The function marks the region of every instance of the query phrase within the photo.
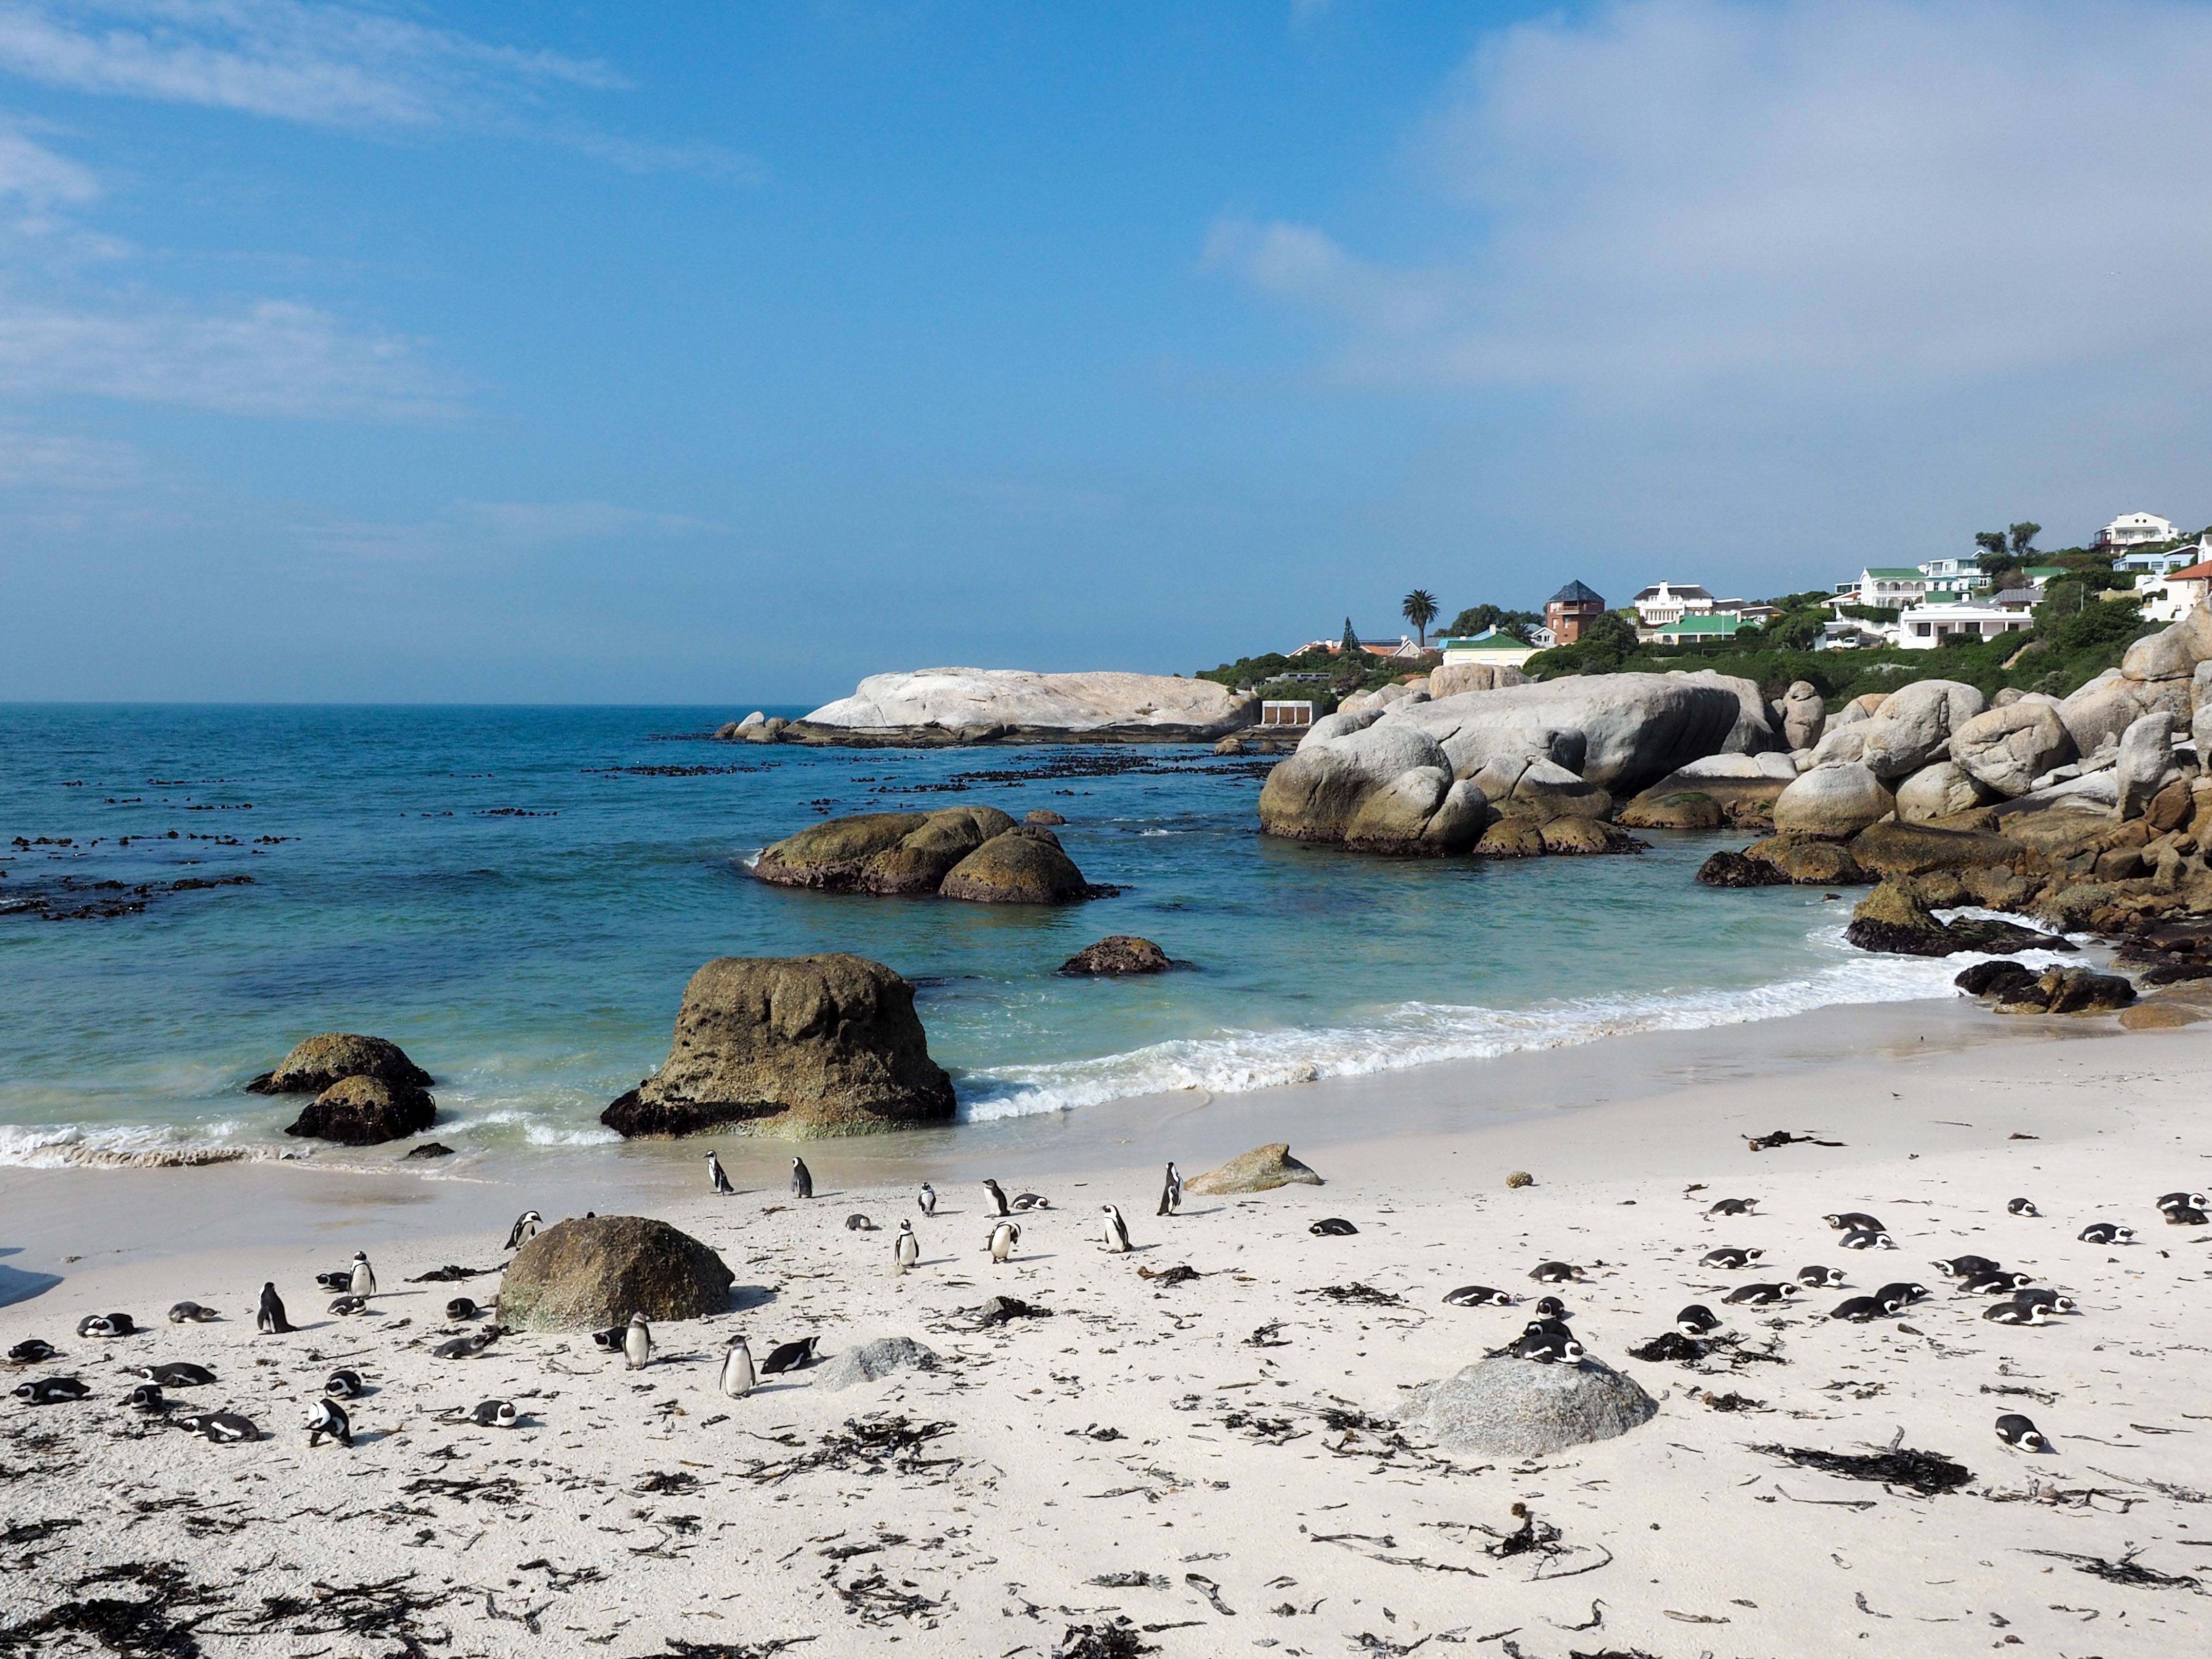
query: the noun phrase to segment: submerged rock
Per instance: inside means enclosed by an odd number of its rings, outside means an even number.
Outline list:
[[[2069,1014],[2111,1012],[2130,1006],[2137,1000],[2135,988],[2125,977],[2100,974],[2088,969],[2053,967],[2027,982],[2005,981],[1995,989],[1997,1012],[2020,1014]]]
[[[1137,936],[1109,936],[1087,947],[1061,964],[1058,971],[1064,975],[1114,976],[1163,973],[1176,965],[1158,944]]]
[[[438,1114],[432,1097],[418,1085],[357,1075],[342,1078],[315,1097],[285,1131],[288,1135],[325,1139],[350,1146],[375,1145],[417,1134],[434,1125]]]
[[[625,1324],[635,1312],[656,1321],[692,1319],[725,1310],[735,1276],[713,1249],[665,1223],[647,1218],[613,1216],[562,1220],[535,1236],[511,1259],[500,1289],[498,1315],[501,1326],[523,1330],[547,1330]]]
[[[1575,1364],[1542,1364],[1504,1355],[1484,1359],[1452,1376],[1412,1390],[1399,1420],[1447,1449],[1493,1456],[1528,1457],[1552,1454],[1625,1434],[1657,1415],[1658,1405],[1635,1381],[1591,1358]]]
[[[884,896],[936,896],[985,902],[1060,903],[1099,896],[1107,890],[1091,888],[1039,814],[1019,826],[1005,812],[987,806],[958,806],[927,813],[860,814],[817,824],[765,848],[753,867],[755,877],[771,884]]]
[[[1185,1184],[1185,1192],[1210,1195],[1256,1193],[1294,1183],[1322,1185],[1322,1179],[1308,1166],[1290,1155],[1288,1143],[1274,1143],[1247,1152],[1218,1168],[1190,1179]]]
[[[2071,950],[2070,945],[2033,929],[1997,921],[1962,918],[1948,924],[1940,921],[1907,884],[1897,879],[1883,880],[1856,908],[1845,935],[1847,942],[1862,950],[1882,953],[1939,957],[1971,950],[2003,956],[2033,949]]]
[[[944,897],[991,903],[1058,904],[1082,901],[1094,891],[1048,828],[1024,824],[985,842],[948,871],[937,891]]]
[[[343,1079],[360,1075],[424,1090],[434,1085],[432,1076],[413,1063],[398,1044],[380,1037],[349,1033],[329,1033],[313,1036],[298,1044],[274,1071],[259,1075],[246,1085],[248,1091],[261,1094],[320,1093]]]
[[[852,955],[832,954],[791,958],[718,958],[702,966],[687,985],[666,1061],[658,1073],[608,1106],[600,1121],[627,1137],[684,1134],[738,1123],[766,1133],[807,1137],[860,1133],[948,1121],[955,1105],[950,1079],[930,1058],[910,983],[885,965]]]

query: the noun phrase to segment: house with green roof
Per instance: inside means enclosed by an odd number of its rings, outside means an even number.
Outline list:
[[[1493,666],[1521,667],[1540,647],[1512,635],[1505,634],[1492,627],[1476,635],[1439,639],[1435,645],[1443,653],[1443,665],[1480,664]]]
[[[1650,642],[1662,644],[1680,644],[1732,638],[1738,630],[1755,625],[1735,614],[1688,615],[1646,632],[1639,635]]]
[[[1833,607],[1854,605],[1901,609],[1921,599],[1928,591],[1930,579],[1917,567],[1867,567],[1851,581],[1838,585],[1829,603]]]

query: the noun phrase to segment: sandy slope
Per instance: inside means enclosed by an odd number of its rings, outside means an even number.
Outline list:
[[[2160,1225],[2152,1199],[2212,1176],[2203,1115],[2212,1049],[2201,1028],[2097,1042],[1888,1044],[1842,1060],[1820,1039],[1717,1079],[1707,1066],[1589,1108],[1362,1144],[1356,1127],[1301,1142],[1331,1183],[1152,1216],[1158,1177],[1128,1147],[1006,1156],[1061,1207],[1030,1220],[1018,1260],[995,1270],[982,1254],[981,1167],[949,1176],[919,1273],[891,1276],[888,1230],[912,1203],[881,1158],[823,1149],[812,1204],[759,1188],[716,1200],[672,1162],[599,1170],[596,1209],[649,1209],[722,1250],[750,1306],[662,1332],[659,1362],[633,1376],[582,1336],[510,1336],[475,1362],[431,1359],[447,1297],[496,1288],[403,1282],[441,1262],[489,1267],[521,1195],[508,1184],[449,1183],[421,1213],[301,1197],[292,1170],[15,1175],[5,1189],[30,1270],[57,1238],[82,1239],[58,1287],[0,1311],[0,1346],[42,1334],[95,1389],[81,1405],[0,1404],[0,1619],[16,1626],[73,1599],[149,1597],[143,1573],[70,1589],[125,1563],[174,1569],[167,1611],[213,1655],[611,1652],[812,1637],[799,1653],[1049,1654],[1070,1627],[1127,1617],[1159,1651],[1735,1655],[2177,1652],[2202,1639],[2207,1602],[2186,1589],[2110,1583],[2047,1550],[2212,1578],[2212,1316],[2204,1231]],[[1522,1466],[1451,1457],[1333,1413],[1388,1421],[1405,1386],[1448,1373],[1514,1334],[1528,1310],[1442,1306],[1443,1291],[1476,1279],[1534,1297],[1528,1267],[1550,1256],[1589,1268],[1566,1297],[1577,1334],[1662,1401],[1657,1419],[1620,1439]],[[1899,1322],[1857,1327],[1820,1317],[1845,1291],[1733,1324],[1786,1362],[1690,1369],[1626,1358],[1686,1303],[1817,1261],[1845,1267],[1855,1288],[1917,1278],[1938,1293]],[[713,1388],[722,1337],[743,1328],[755,1347],[816,1332],[829,1352],[873,1334],[910,1334],[944,1357],[944,1369],[832,1395],[785,1379],[733,1402]],[[124,1366],[199,1360],[219,1382],[176,1397],[252,1415],[269,1437],[223,1448],[131,1419]],[[1878,1449],[1898,1437],[1972,1468],[1966,1489],[1932,1499],[1784,1465],[1752,1445]],[[1994,1327],[1926,1265],[1972,1249],[2078,1297],[2083,1314],[2044,1329]],[[946,1425],[902,1460],[789,1468],[871,1413]],[[368,1376],[353,1450],[306,1448],[301,1405],[337,1362]],[[80,1315],[119,1308],[149,1320],[187,1295],[232,1316],[108,1343],[71,1334]],[[331,1318],[309,1275],[368,1248],[386,1287],[369,1317]],[[1880,1213],[1905,1248],[1880,1256],[1838,1252],[1820,1214],[1842,1207]],[[1493,1556],[1517,1500],[1559,1533],[1556,1552]],[[273,1275],[304,1329],[287,1339],[252,1334],[253,1293]],[[1402,1077],[1338,1091],[1339,1125],[1367,1126],[1397,1090]],[[2025,1409],[2058,1443],[2043,1458],[2001,1447],[1991,1422]],[[441,1416],[492,1395],[518,1401],[525,1427],[483,1431]],[[1848,1145],[1747,1153],[1741,1136],[1776,1127],[1822,1130]],[[1763,1247],[1774,1273],[1717,1273],[1695,1263],[1716,1243]],[[965,1314],[998,1291],[1054,1311],[988,1332]],[[1102,1198],[1122,1204],[1139,1249],[1109,1256],[1093,1223]],[[2098,1249],[2074,1237],[2093,1218],[2134,1224],[2140,1244]],[[287,1242],[257,1237],[233,1194],[262,1191]],[[1420,1085],[1446,1092],[1493,1086],[1498,1073],[1461,1066]],[[1704,1220],[1716,1196],[1757,1197],[1749,1219]],[[1320,1291],[1356,1285],[1403,1302],[1340,1305]],[[1139,1274],[1181,1263],[1204,1276],[1164,1290]],[[1325,1215],[1350,1218],[1356,1237],[1310,1236]],[[2006,1216],[2015,1194],[2034,1196],[2046,1219]],[[1746,1395],[1758,1409],[1717,1412],[1705,1394]],[[780,1152],[741,1161],[764,1181]]]

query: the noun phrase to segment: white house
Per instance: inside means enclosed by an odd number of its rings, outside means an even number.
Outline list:
[[[1848,605],[1899,609],[1920,600],[1929,589],[1929,579],[1919,568],[1893,567],[1866,567],[1855,580],[1838,586],[1835,594],[1828,602],[1832,607]]]
[[[2136,589],[2145,596],[2142,613],[2146,620],[2169,623],[2178,622],[2197,605],[2204,602],[2212,587],[2212,560],[2187,566],[2161,575],[2140,578]]]
[[[1974,557],[1948,557],[1924,562],[1917,568],[1925,581],[1924,594],[1962,597],[1988,588],[1989,580]]]
[[[2138,550],[2125,554],[2113,560],[2112,567],[2115,572],[2161,575],[2197,562],[2212,555],[2212,535],[2207,535],[2197,542],[2167,550]]]
[[[2100,548],[2121,548],[2170,542],[2179,539],[2181,533],[2172,523],[2154,514],[2140,512],[2118,516],[2100,532],[2094,544]]]
[[[1503,633],[1492,627],[1479,635],[1442,638],[1436,644],[1442,652],[1443,665],[1476,664],[1520,668],[1540,647],[1537,644]]]
[[[2008,633],[2028,631],[2033,625],[2032,617],[2021,612],[2002,611],[1990,605],[1935,602],[1915,606],[1902,611],[1896,630],[1896,643],[1906,649],[1935,649],[1950,637],[1992,638]]]
[[[1638,613],[1640,628],[1649,631],[1680,620],[1686,615],[1711,615],[1715,605],[1714,597],[1700,585],[1662,582],[1645,587],[1630,601]]]

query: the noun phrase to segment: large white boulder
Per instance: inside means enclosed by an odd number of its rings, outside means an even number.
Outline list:
[[[1784,741],[1788,748],[1794,750],[1813,747],[1821,738],[1826,719],[1826,700],[1809,682],[1797,681],[1789,687],[1779,705]]]
[[[853,696],[823,706],[806,717],[805,726],[876,733],[997,726],[1046,733],[1159,732],[1164,735],[1213,738],[1252,724],[1257,714],[1255,701],[1211,681],[1115,672],[1054,673],[953,667],[874,675],[862,680]]]
[[[2055,702],[2034,696],[1984,711],[1962,724],[1952,735],[1950,757],[1978,781],[2004,796],[2015,798],[2027,793],[2036,778],[2075,757],[2075,745]]]
[[[2131,643],[2124,655],[2119,672],[2124,678],[2138,682],[2191,678],[2198,664],[2212,657],[2212,606],[2200,604],[2172,626]]]
[[[1894,799],[1898,819],[1906,823],[1922,823],[1968,811],[1991,800],[1996,793],[1979,782],[1958,763],[1947,761],[1923,769],[1899,784]]]
[[[1387,804],[1391,823],[1402,825],[1413,796],[1425,793],[1432,812],[1452,779],[1452,769],[1437,738],[1416,726],[1388,717],[1360,728],[1328,736],[1309,735],[1296,751],[1270,771],[1258,805],[1263,832],[1302,840],[1342,841],[1369,798],[1411,772],[1433,772],[1436,779],[1418,781]],[[1417,823],[1406,836],[1417,840],[1422,826]],[[1377,832],[1362,838],[1378,842],[1385,837]]]
[[[1861,762],[1878,777],[1890,781],[1909,775],[1945,755],[1951,734],[1988,707],[1986,698],[1977,688],[1959,682],[1938,679],[1916,682],[1889,694],[1868,724]]]
[[[2123,818],[2141,817],[2154,796],[2164,787],[2173,767],[2173,717],[2163,709],[2147,714],[2129,726],[2120,740],[2115,772],[2118,805]]]
[[[1845,839],[1893,812],[1896,798],[1871,769],[1862,764],[1843,763],[1819,765],[1796,777],[1778,797],[1771,811],[1777,833],[1796,833],[1832,839]]]

